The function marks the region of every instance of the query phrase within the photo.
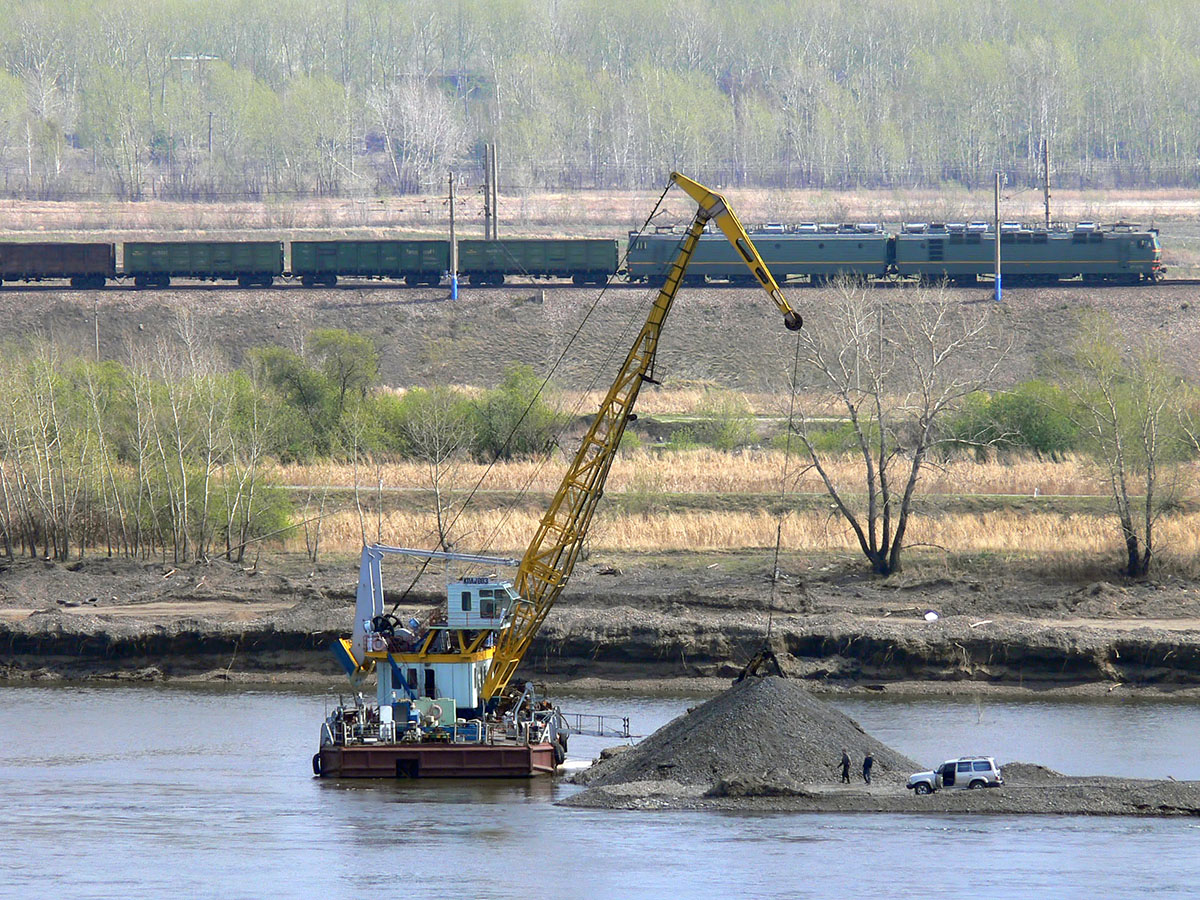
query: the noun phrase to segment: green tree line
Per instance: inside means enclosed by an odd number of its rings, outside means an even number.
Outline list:
[[[1076,186],[1196,185],[1200,180],[1200,20],[1189,0],[1091,2],[1087,0],[893,0],[852,4],[828,0],[765,0],[730,15],[727,3],[662,0],[620,5],[588,0],[104,0],[3,0],[0,4],[0,156],[6,193],[50,198],[81,195],[200,198],[411,193],[434,190],[449,167],[478,175],[485,142],[499,144],[506,189],[658,186],[671,168],[700,173],[713,183],[774,187],[985,185],[997,169],[1017,185],[1036,182],[1041,139],[1051,142],[1055,183]]]
[[[252,351],[244,369],[223,368],[205,351],[185,318],[181,323],[179,344],[133,355],[137,362],[93,361],[70,355],[48,343],[6,347],[0,365],[0,552],[60,559],[92,549],[123,556],[184,561],[222,556],[241,561],[250,542],[287,531],[293,520],[293,504],[271,475],[274,463],[334,459],[368,463],[403,457],[428,462],[434,487],[449,459],[470,455],[483,460],[547,453],[564,421],[547,403],[541,381],[527,368],[513,368],[495,389],[470,396],[446,388],[414,389],[400,396],[378,388],[378,353],[369,339],[339,330],[318,330],[307,336],[302,353],[267,347]]]

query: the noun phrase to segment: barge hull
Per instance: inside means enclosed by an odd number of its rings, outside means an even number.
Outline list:
[[[313,767],[322,778],[524,778],[553,773],[556,769],[555,750],[551,743],[529,745],[387,744],[344,746],[328,745],[321,748]]]

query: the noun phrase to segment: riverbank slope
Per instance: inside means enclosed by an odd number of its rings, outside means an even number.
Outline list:
[[[713,690],[725,685],[769,636],[788,673],[822,690],[957,690],[1139,690],[1200,693],[1200,585],[1184,579],[1137,583],[1057,581],[1013,571],[964,577],[899,576],[881,581],[850,571],[812,571],[796,560],[785,561],[792,577],[772,590],[753,559],[691,555],[628,561],[621,566],[582,564],[529,651],[521,676],[601,690]],[[267,682],[337,681],[342,677],[327,646],[350,629],[358,567],[347,558],[314,572],[302,557],[278,556],[258,569],[222,562],[178,567],[124,560],[90,559],[63,564],[31,559],[0,563],[0,677],[243,679]],[[421,614],[444,598],[439,576],[426,576],[400,604],[401,614]]]

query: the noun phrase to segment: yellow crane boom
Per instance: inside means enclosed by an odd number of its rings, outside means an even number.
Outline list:
[[[570,577],[639,391],[653,364],[661,331],[706,224],[713,221],[731,241],[755,277],[783,314],[787,329],[800,330],[803,320],[791,307],[725,198],[677,172],[670,177],[698,203],[698,209],[646,320],[586,434],[520,564],[514,587],[520,599],[515,603],[505,627],[498,636],[495,651],[482,688],[483,699],[490,700],[502,693],[521,661],[540,626]]]

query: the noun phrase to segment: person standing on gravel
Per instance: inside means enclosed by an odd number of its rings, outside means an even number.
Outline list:
[[[840,783],[850,783],[850,778],[849,773],[851,762],[847,749],[843,749],[843,751],[840,765],[841,767],[841,774]]]
[[[869,751],[863,760],[862,774],[865,782],[869,785],[871,782],[871,773],[873,765],[873,756]]]

